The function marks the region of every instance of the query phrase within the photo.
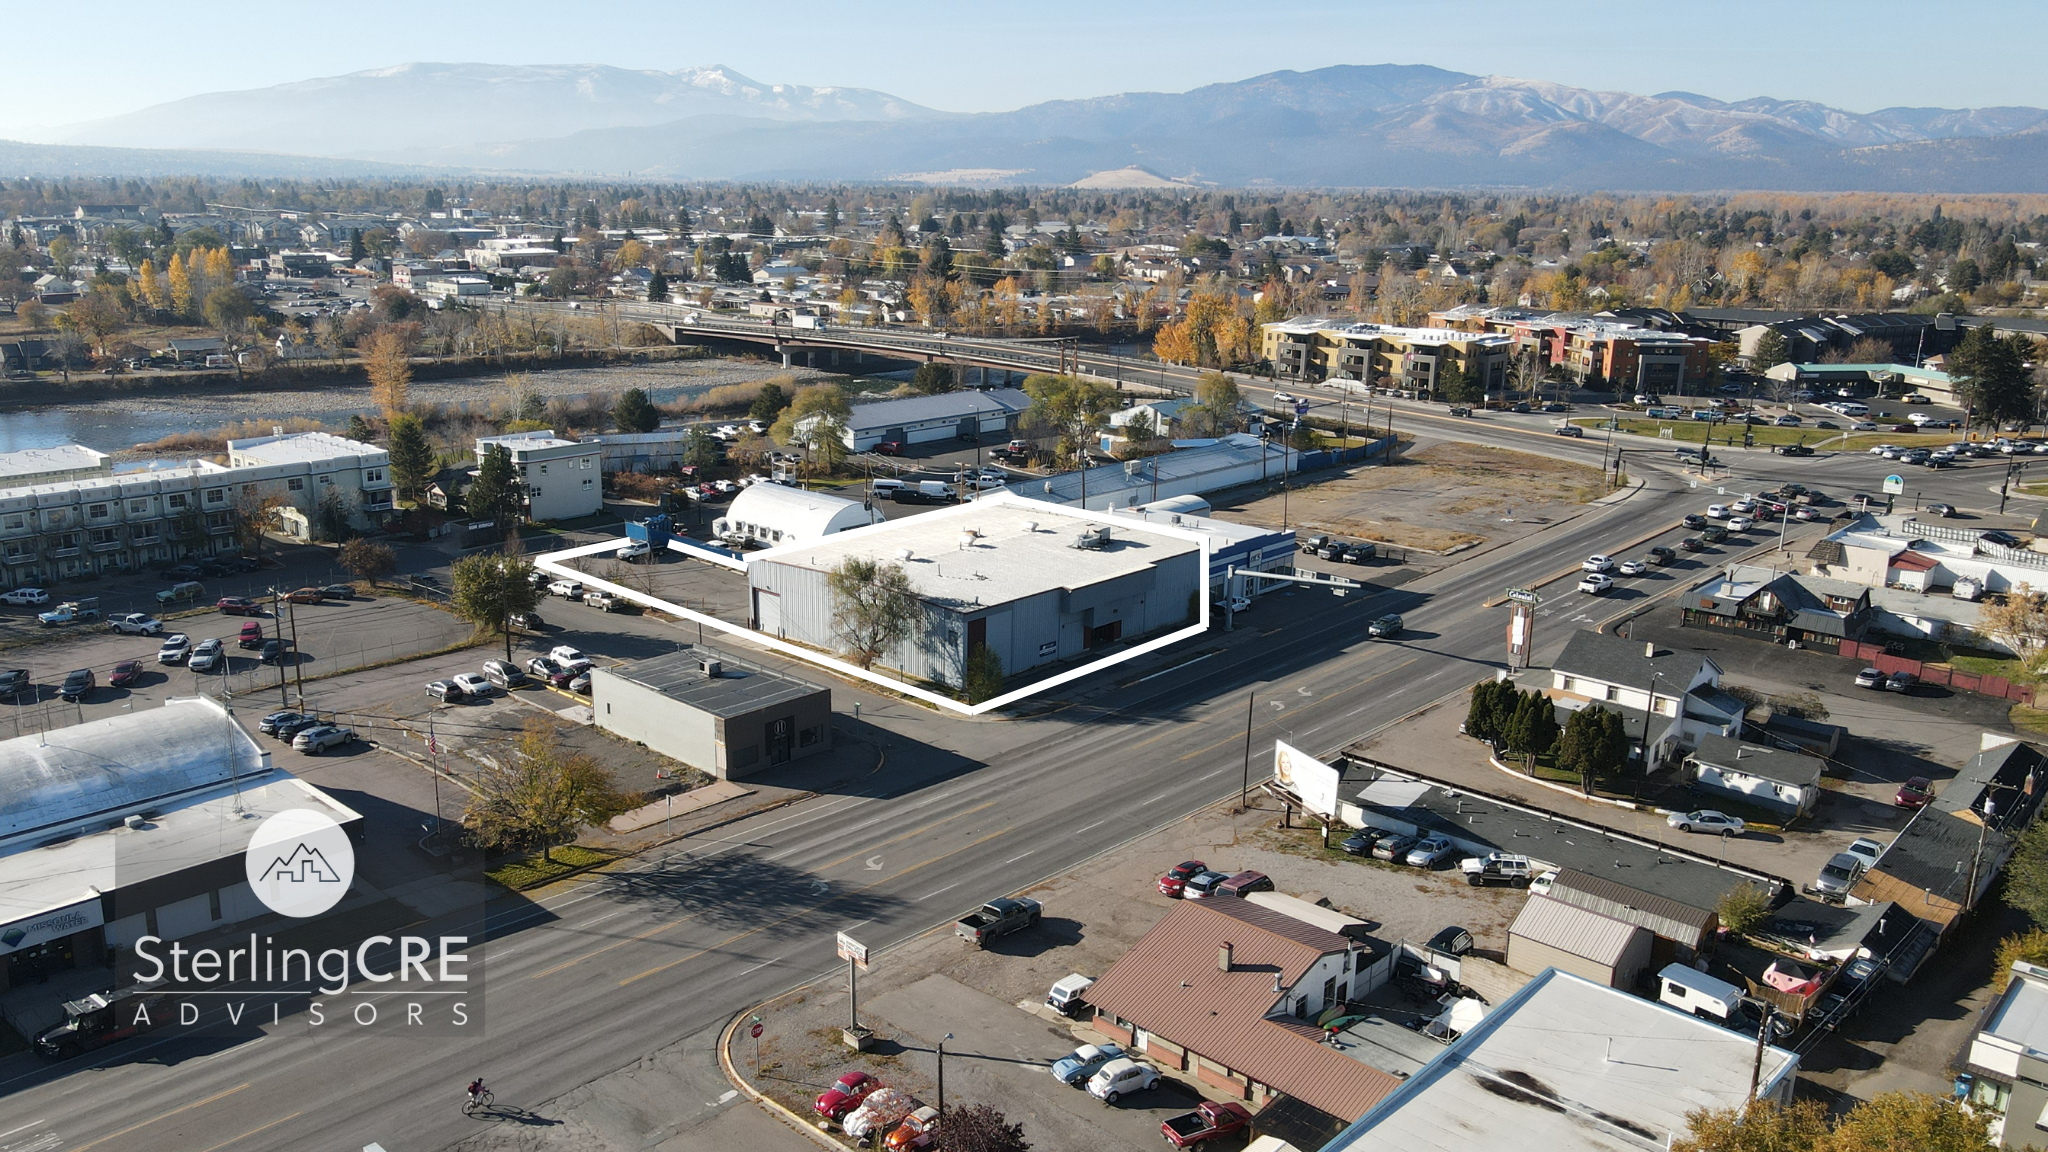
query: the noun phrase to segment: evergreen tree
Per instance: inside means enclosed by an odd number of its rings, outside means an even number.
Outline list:
[[[1758,338],[1752,357],[1752,368],[1760,372],[1787,362],[1789,358],[1789,346],[1783,334],[1774,329],[1768,329]]]
[[[392,482],[399,492],[411,499],[431,480],[437,459],[421,420],[411,413],[399,413],[390,418],[388,456]]]
[[[669,283],[665,275],[661,270],[657,269],[653,274],[648,285],[648,300],[655,303],[666,302],[669,298],[670,292]]]
[[[492,520],[500,530],[508,530],[517,522],[524,500],[523,484],[511,459],[509,451],[502,445],[487,446],[476,477],[465,494],[465,504],[471,517]]]
[[[1971,409],[1973,419],[1996,427],[2000,422],[2031,420],[2034,414],[2035,397],[2025,364],[2032,350],[2026,336],[2000,337],[1989,323],[1970,329],[1947,357],[1948,370],[1955,379],[1959,395]]]
[[[790,398],[779,384],[772,381],[763,385],[749,409],[749,417],[754,420],[772,424],[782,411],[790,405]]]
[[[613,409],[613,418],[618,430],[627,433],[644,433],[653,431],[659,427],[661,417],[659,411],[653,404],[644,390],[636,387],[628,389],[621,394]]]

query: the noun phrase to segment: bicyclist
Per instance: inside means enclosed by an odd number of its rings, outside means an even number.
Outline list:
[[[472,1102],[482,1097],[486,1090],[484,1082],[479,1076],[468,1087],[468,1097]]]

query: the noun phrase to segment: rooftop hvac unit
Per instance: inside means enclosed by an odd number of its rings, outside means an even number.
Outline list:
[[[1097,550],[1107,547],[1111,541],[1111,528],[1107,526],[1090,526],[1081,530],[1072,547],[1087,550]]]
[[[914,555],[913,550],[907,547],[897,549],[895,554],[897,559],[902,562],[908,562],[912,560]]]
[[[718,678],[722,676],[722,661],[718,659],[706,658],[700,658],[699,663],[701,672],[708,678]]]

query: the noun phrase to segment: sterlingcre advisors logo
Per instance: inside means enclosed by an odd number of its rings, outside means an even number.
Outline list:
[[[247,879],[257,898],[272,911],[294,918],[311,918],[330,910],[349,890],[355,866],[353,848],[344,829],[324,814],[306,809],[288,809],[266,817],[254,834],[244,856]]]

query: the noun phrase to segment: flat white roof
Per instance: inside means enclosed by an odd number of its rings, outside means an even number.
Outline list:
[[[479,453],[492,444],[502,446],[515,455],[524,450],[586,446],[593,452],[600,451],[598,441],[582,442],[559,438],[551,429],[489,437],[479,437],[477,443]]]
[[[63,471],[79,471],[105,468],[109,455],[78,444],[66,444],[51,447],[26,449],[0,453],[0,486],[4,486],[9,477],[30,475],[43,475]]]
[[[2021,976],[2000,1002],[1984,1031],[2034,1052],[2048,1051],[2048,985],[2039,980]]]
[[[1331,1143],[1329,1149],[1390,1148],[1410,1152],[1472,1152],[1476,1149],[1513,1149],[1518,1152],[1659,1152],[1689,1131],[1687,1113],[1698,1109],[1740,1107],[1748,1097],[1756,1040],[1666,1006],[1550,968],[1509,998]],[[1768,1097],[1782,1078],[1796,1071],[1797,1056],[1774,1046],[1765,1049],[1759,1093]]]
[[[753,563],[772,562],[827,572],[849,558],[864,558],[902,566],[922,599],[959,608],[1005,603],[1048,591],[1084,587],[1145,570],[1171,558],[1199,553],[1195,542],[1139,526],[1125,518],[1088,514],[1086,518],[1052,513],[1012,495],[957,506],[942,513],[918,514],[758,554]],[[1072,546],[1088,524],[1111,528],[1111,543],[1104,549],[1083,549]],[[963,535],[971,528],[980,534],[968,544]]]
[[[340,457],[385,456],[384,448],[324,432],[308,432],[228,441],[230,456],[240,464],[309,463],[330,460]]]

